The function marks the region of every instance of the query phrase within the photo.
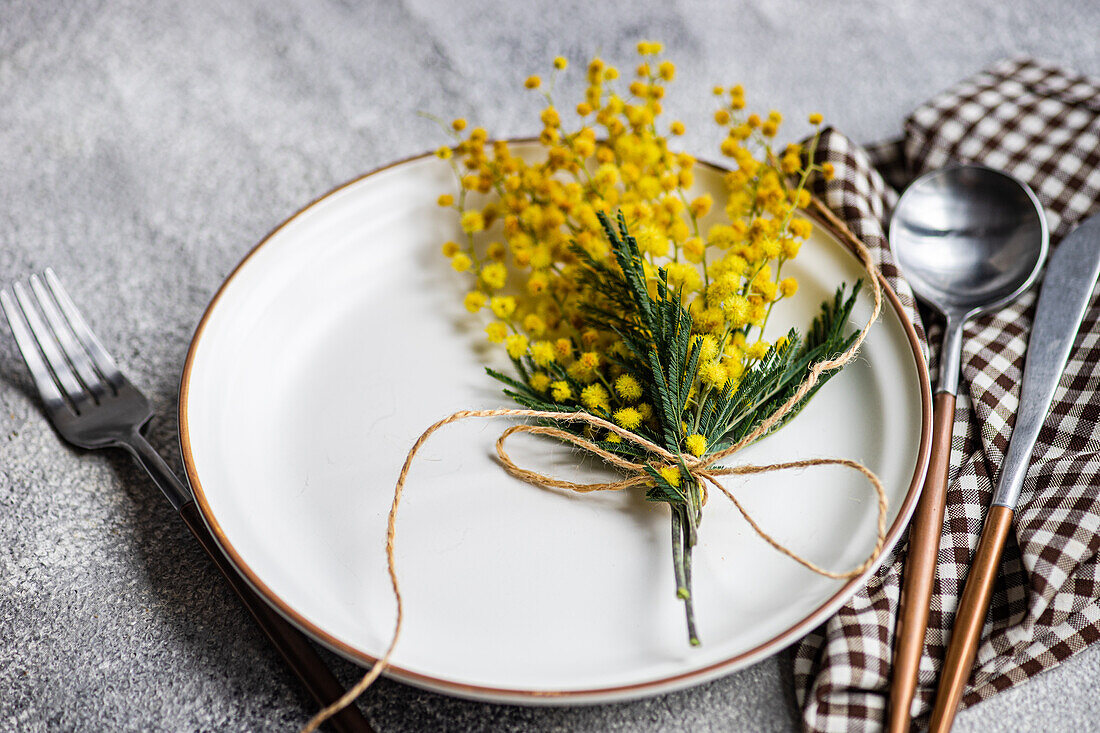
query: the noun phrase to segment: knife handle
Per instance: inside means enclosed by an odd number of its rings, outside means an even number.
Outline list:
[[[951,729],[956,711],[970,676],[981,636],[981,632],[987,615],[1004,545],[1011,527],[1014,513],[1011,508],[994,505],[988,511],[981,537],[959,604],[942,671],[930,725],[930,733],[945,733]]]
[[[179,513],[184,522],[222,573],[245,607],[316,702],[323,708],[341,697],[345,691],[343,687],[327,668],[303,634],[263,600],[239,574],[210,534],[193,499],[180,506]],[[373,729],[355,705],[349,705],[326,721],[336,733],[373,733]]]
[[[916,686],[927,626],[935,577],[937,559],[944,518],[956,397],[951,392],[938,392],[934,399],[931,457],[925,481],[910,530],[909,545],[904,567],[895,642],[887,726],[889,733],[904,733],[909,731],[911,722],[910,710]]]

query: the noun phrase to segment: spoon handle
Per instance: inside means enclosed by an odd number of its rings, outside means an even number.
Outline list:
[[[940,391],[934,398],[931,456],[928,471],[910,530],[909,547],[905,563],[896,638],[887,728],[890,733],[906,733],[910,727],[910,714],[924,643],[935,576],[936,564],[945,512],[946,493],[956,398],[951,392]]]

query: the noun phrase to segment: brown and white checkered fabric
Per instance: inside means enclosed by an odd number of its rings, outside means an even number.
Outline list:
[[[932,99],[906,121],[903,140],[863,149],[831,129],[824,135],[818,159],[832,161],[838,175],[816,192],[877,255],[882,269],[923,337],[922,320],[909,287],[900,278],[884,236],[898,186],[920,173],[954,162],[978,162],[1010,172],[1028,183],[1043,202],[1054,245],[1082,219],[1100,210],[1100,82],[1030,58],[1004,61]],[[1095,293],[1039,439],[1006,549],[973,673],[962,704],[970,706],[1051,667],[1100,637],[1100,300]],[[919,724],[926,723],[955,610],[1012,429],[1035,295],[1033,291],[1011,307],[971,322],[965,332],[962,377],[954,424],[946,520],[913,713]],[[880,731],[887,699],[904,548],[900,547],[860,592],[831,619],[797,645],[794,655],[795,684],[807,731]],[[931,357],[934,362],[940,326],[928,318]]]

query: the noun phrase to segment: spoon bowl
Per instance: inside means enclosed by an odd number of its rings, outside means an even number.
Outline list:
[[[943,314],[961,321],[1007,304],[1029,288],[1037,278],[1047,252],[1046,224],[1037,198],[1027,186],[1011,176],[983,166],[963,165],[935,171],[915,181],[899,200],[890,227],[889,239],[901,271],[919,298]]]

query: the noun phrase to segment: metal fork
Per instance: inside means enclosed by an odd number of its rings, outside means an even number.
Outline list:
[[[84,449],[122,448],[128,451],[147,471],[235,591],[263,631],[318,703],[324,707],[341,697],[344,690],[303,635],[270,606],[238,574],[207,529],[191,494],[141,433],[153,414],[147,398],[129,382],[80,314],[52,269],[45,269],[45,283],[35,274],[29,280],[31,295],[18,281],[13,287],[14,301],[7,291],[0,291],[0,302],[21,353],[43,401],[48,416],[61,438]],[[328,721],[336,731],[372,731],[356,706],[349,706]]]

